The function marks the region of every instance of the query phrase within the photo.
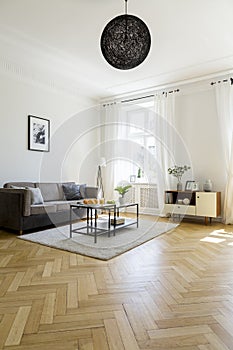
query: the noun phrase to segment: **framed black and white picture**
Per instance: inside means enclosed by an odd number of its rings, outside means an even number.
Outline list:
[[[42,118],[30,115],[28,117],[28,149],[31,150],[36,151],[49,152],[50,148],[50,121],[47,119]]]
[[[188,191],[193,191],[193,186],[194,188],[195,181],[186,181],[186,183],[185,190]]]

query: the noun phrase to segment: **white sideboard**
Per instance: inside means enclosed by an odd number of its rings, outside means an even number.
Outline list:
[[[213,218],[219,217],[221,214],[221,192],[204,192],[182,191],[177,191],[169,190],[165,192],[165,202],[163,212],[165,215],[169,214],[173,215],[174,214],[185,216],[183,215],[191,215],[205,217],[205,221],[206,223]]]

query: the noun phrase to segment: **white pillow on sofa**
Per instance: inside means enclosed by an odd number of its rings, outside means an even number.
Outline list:
[[[30,190],[31,194],[31,204],[43,204],[44,202],[41,192],[41,190],[39,188],[25,187]]]

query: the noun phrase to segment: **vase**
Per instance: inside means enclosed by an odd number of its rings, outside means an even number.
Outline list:
[[[179,181],[177,184],[177,191],[182,191],[182,183]]]
[[[207,179],[203,185],[203,190],[206,192],[211,192],[212,190],[212,182],[209,178],[208,181]]]
[[[121,205],[125,204],[125,197],[119,197],[119,204]]]

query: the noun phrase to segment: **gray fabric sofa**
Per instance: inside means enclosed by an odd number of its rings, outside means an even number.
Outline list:
[[[97,198],[98,192],[98,188],[84,185],[80,186],[81,199],[77,199],[67,200],[64,193],[64,186],[69,186],[76,183],[72,182],[62,183],[47,183],[25,182],[10,182],[5,184],[3,188],[0,188],[0,226],[7,229],[16,230],[21,234],[27,230],[39,230],[51,225],[56,226],[68,223],[70,217],[69,209],[71,203],[76,203],[84,198]],[[34,192],[39,190],[34,190],[32,189],[39,189],[40,194],[41,192],[43,202],[39,204],[33,204],[32,198]],[[82,208],[75,210],[73,217],[75,221],[83,218],[86,216],[86,210]]]

